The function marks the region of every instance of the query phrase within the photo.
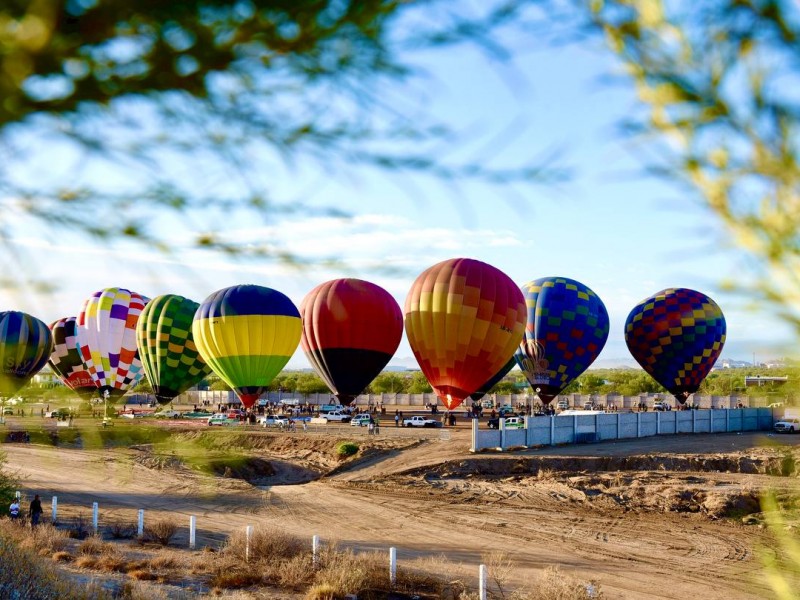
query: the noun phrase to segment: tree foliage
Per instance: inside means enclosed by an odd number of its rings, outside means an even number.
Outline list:
[[[610,47],[622,61],[626,75],[632,79],[645,110],[627,123],[629,131],[657,144],[648,164],[653,171],[691,190],[725,226],[734,245],[744,250],[756,277],[748,281],[739,274],[727,286],[747,293],[760,303],[769,303],[800,332],[800,167],[797,142],[800,100],[792,91],[800,82],[800,11],[795,3],[778,0],[706,0],[692,3],[651,0],[587,0],[581,3],[590,11],[592,24],[601,30]]]
[[[384,94],[386,84],[413,81],[419,74],[407,60],[412,52],[471,43],[498,57],[504,49],[492,32],[515,21],[527,3],[523,1],[499,2],[473,10],[436,0],[420,3],[368,0],[361,2],[330,0],[208,0],[124,2],[120,0],[11,0],[0,7],[0,201],[5,205],[0,237],[12,241],[24,214],[54,231],[83,231],[105,241],[143,240],[160,249],[211,248],[230,254],[267,257],[296,264],[300,260],[272,242],[231,238],[219,224],[246,216],[253,223],[273,224],[286,216],[313,212],[299,190],[289,198],[280,198],[273,185],[277,177],[311,165],[331,175],[365,167],[384,173],[422,173],[449,181],[479,179],[496,186],[562,177],[534,160],[518,168],[494,169],[482,158],[449,160],[439,145],[446,140],[453,148],[460,134],[429,118],[405,97]],[[341,214],[337,207],[314,207],[315,214]],[[45,146],[60,158],[40,160]]]

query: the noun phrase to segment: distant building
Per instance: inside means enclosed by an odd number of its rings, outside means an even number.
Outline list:
[[[745,386],[750,387],[768,385],[780,385],[785,384],[788,380],[788,376],[747,376],[745,379]]]

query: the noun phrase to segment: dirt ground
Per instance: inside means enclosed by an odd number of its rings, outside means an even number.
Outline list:
[[[310,539],[313,534],[362,550],[397,547],[399,560],[443,553],[449,560],[477,566],[488,553],[505,550],[518,565],[514,577],[520,582],[550,564],[600,584],[606,598],[643,599],[726,598],[770,598],[770,592],[761,577],[765,557],[781,554],[759,517],[758,497],[763,490],[774,489],[787,496],[795,494],[800,460],[800,436],[737,434],[669,436],[497,454],[469,454],[468,431],[454,432],[450,440],[363,440],[358,455],[341,463],[334,455],[335,439],[317,435],[276,433],[232,437],[226,432],[178,432],[168,451],[143,445],[126,448],[87,449],[26,444],[4,444],[9,464],[23,478],[25,494],[41,493],[48,513],[50,497],[57,494],[61,518],[82,513],[89,517],[92,502],[99,502],[101,522],[134,521],[137,509],[144,508],[148,519],[169,514],[188,525],[189,515],[197,516],[199,546],[220,544],[228,534],[249,524],[270,523]],[[186,458],[200,448],[205,453],[237,451],[269,462],[269,468],[244,473],[251,481],[197,472]],[[188,534],[185,530],[175,544],[185,544]]]

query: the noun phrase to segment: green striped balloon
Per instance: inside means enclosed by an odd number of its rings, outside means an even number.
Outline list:
[[[137,324],[137,346],[144,370],[159,403],[166,404],[170,402],[177,396],[200,381],[212,372],[198,352],[194,342],[192,331],[192,321],[199,304],[189,299],[180,296],[168,294],[156,297],[149,302],[142,312]]]
[[[51,332],[45,323],[26,313],[15,311],[0,312],[0,396],[10,396],[29,383],[32,378],[46,363],[52,351],[53,345]]]

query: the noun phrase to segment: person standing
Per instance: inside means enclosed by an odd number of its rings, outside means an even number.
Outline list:
[[[15,521],[19,518],[20,509],[20,505],[19,500],[15,498],[9,508],[10,518]]]
[[[35,526],[39,524],[40,517],[43,512],[39,495],[37,494],[31,502],[29,511],[31,520],[31,526]]]
[[[395,425],[397,427],[399,427],[399,420],[400,420],[398,411],[395,411],[395,417],[394,415]]]

